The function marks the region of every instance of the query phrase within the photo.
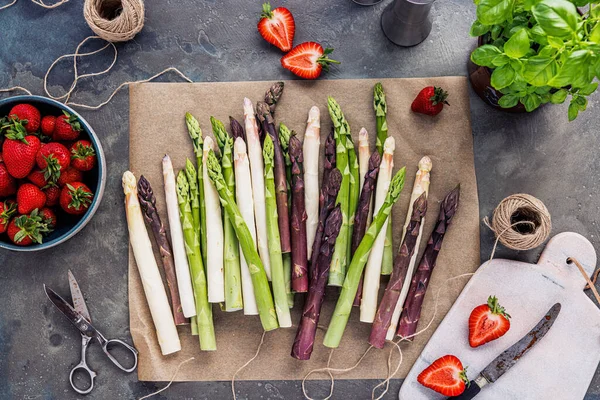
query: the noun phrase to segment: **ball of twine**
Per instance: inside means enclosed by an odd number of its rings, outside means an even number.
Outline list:
[[[484,223],[493,231],[500,242],[507,247],[514,250],[530,250],[542,244],[549,236],[552,228],[550,213],[542,201],[528,194],[514,194],[502,200],[494,211],[491,224],[486,216]]]
[[[121,42],[131,40],[143,28],[144,22],[144,5],[143,0],[85,0],[84,5],[84,17],[91,29],[100,37],[110,42]]]

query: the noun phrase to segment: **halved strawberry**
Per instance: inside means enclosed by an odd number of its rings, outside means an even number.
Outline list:
[[[268,2],[263,4],[263,8],[258,25],[258,30],[262,37],[268,42],[276,46],[286,53],[292,49],[295,30],[295,22],[291,13],[287,8],[279,7],[272,10],[270,5]]]
[[[288,53],[281,58],[281,63],[283,67],[289,70],[296,75],[306,79],[315,79],[319,77],[323,69],[327,72],[329,68],[329,64],[340,64],[340,62],[327,57],[332,53],[333,49],[329,48],[325,49],[319,44],[315,42],[304,42],[295,47]]]
[[[441,394],[448,397],[457,396],[463,393],[469,381],[466,375],[466,370],[459,359],[453,355],[445,355],[435,361],[418,375],[417,380],[420,384]]]
[[[510,315],[506,312],[504,308],[499,305],[498,300],[495,296],[489,296],[487,304],[480,305],[473,310],[469,318],[469,342],[471,347],[477,347],[503,336],[510,328]]]

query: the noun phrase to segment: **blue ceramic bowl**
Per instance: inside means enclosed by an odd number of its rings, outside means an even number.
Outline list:
[[[91,127],[76,111],[61,103],[46,97],[29,95],[11,97],[0,101],[0,116],[5,116],[14,105],[21,103],[31,104],[38,108],[42,115],[62,115],[63,110],[76,116],[79,120],[83,129],[79,138],[88,140],[93,144],[97,157],[97,164],[92,170],[85,173],[85,183],[94,194],[94,200],[85,214],[77,216],[64,213],[58,213],[58,226],[51,234],[45,237],[43,244],[34,244],[30,246],[16,246],[4,235],[0,235],[0,248],[23,252],[37,251],[50,248],[63,243],[78,233],[92,218],[99,206],[104,192],[106,177],[106,161],[100,141]]]

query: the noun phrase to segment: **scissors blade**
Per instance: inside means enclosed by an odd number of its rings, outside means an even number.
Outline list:
[[[82,293],[80,287],[75,278],[71,270],[68,270],[68,274],[70,290],[74,308],[75,310],[86,318],[88,322],[91,322],[91,318]]]
[[[68,318],[71,323],[79,329],[82,335],[90,337],[94,337],[97,333],[96,329],[86,320],[84,316],[75,310],[70,304],[54,291],[44,284],[44,289],[47,296],[54,305]]]

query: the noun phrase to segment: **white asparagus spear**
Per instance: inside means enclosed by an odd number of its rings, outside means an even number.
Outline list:
[[[311,258],[312,248],[317,229],[319,217],[319,198],[320,194],[319,183],[319,167],[320,145],[320,111],[317,106],[313,106],[309,111],[306,130],[303,143],[305,198],[305,207],[307,215],[306,225],[308,257],[309,261]]]
[[[188,318],[196,315],[195,302],[190,273],[179,212],[179,206],[177,196],[175,177],[171,159],[167,154],[162,158],[162,164],[164,183],[165,197],[174,258],[177,280],[182,308],[184,316]]]
[[[144,221],[138,198],[136,179],[130,171],[126,171],[123,175],[122,182],[125,198],[126,215],[130,241],[143,287],[157,335],[162,354],[167,355],[181,350],[180,342],[163,282],[153,253],[152,246]]]
[[[238,137],[234,143],[234,165],[236,185],[236,202],[252,236],[256,248],[256,233],[254,215],[254,205],[251,180],[250,166],[247,154],[246,145],[242,138]],[[240,246],[240,258],[242,282],[242,290],[244,310],[244,315],[258,315],[258,311],[254,294],[252,281],[249,269]]]
[[[360,309],[360,321],[365,322],[372,323],[376,314],[382,262],[385,239],[389,217],[385,222],[381,230],[374,243],[365,269],[363,291]],[[378,212],[385,200],[389,187],[392,176],[392,172],[394,164],[393,158],[395,147],[395,142],[394,138],[389,136],[384,143],[383,154],[380,165],[375,196],[374,214]]]
[[[247,146],[247,151],[250,165],[255,217],[258,251],[266,273],[269,280],[271,280],[271,271],[269,257],[267,233],[267,226],[265,200],[264,165],[262,148],[255,116],[254,106],[248,98],[244,98],[244,118]]]
[[[361,193],[364,184],[365,176],[368,171],[368,167],[369,161],[371,154],[369,143],[369,135],[367,130],[363,127],[359,132],[358,147],[359,156],[360,189]],[[372,220],[373,212],[373,200],[370,203],[369,213],[367,217],[367,226],[370,226]]]
[[[386,340],[392,340],[395,338],[397,326],[408,292],[416,263],[419,248],[419,244],[422,237],[423,229],[425,222],[425,217],[421,222],[420,228],[413,255],[410,261],[397,304],[394,309],[391,322],[386,335]],[[404,238],[412,213],[414,201],[423,193],[428,194],[430,183],[430,172],[432,168],[432,161],[428,156],[424,156],[419,162],[415,180],[409,203],[408,216],[404,225],[402,236]]]
[[[224,276],[223,267],[224,269],[224,237],[222,215],[219,196],[208,174],[207,161],[208,155],[210,150],[215,150],[214,141],[210,136],[206,136],[204,140],[203,153],[203,178],[206,213],[207,247],[207,259],[208,301],[211,303],[220,303],[225,301]]]

